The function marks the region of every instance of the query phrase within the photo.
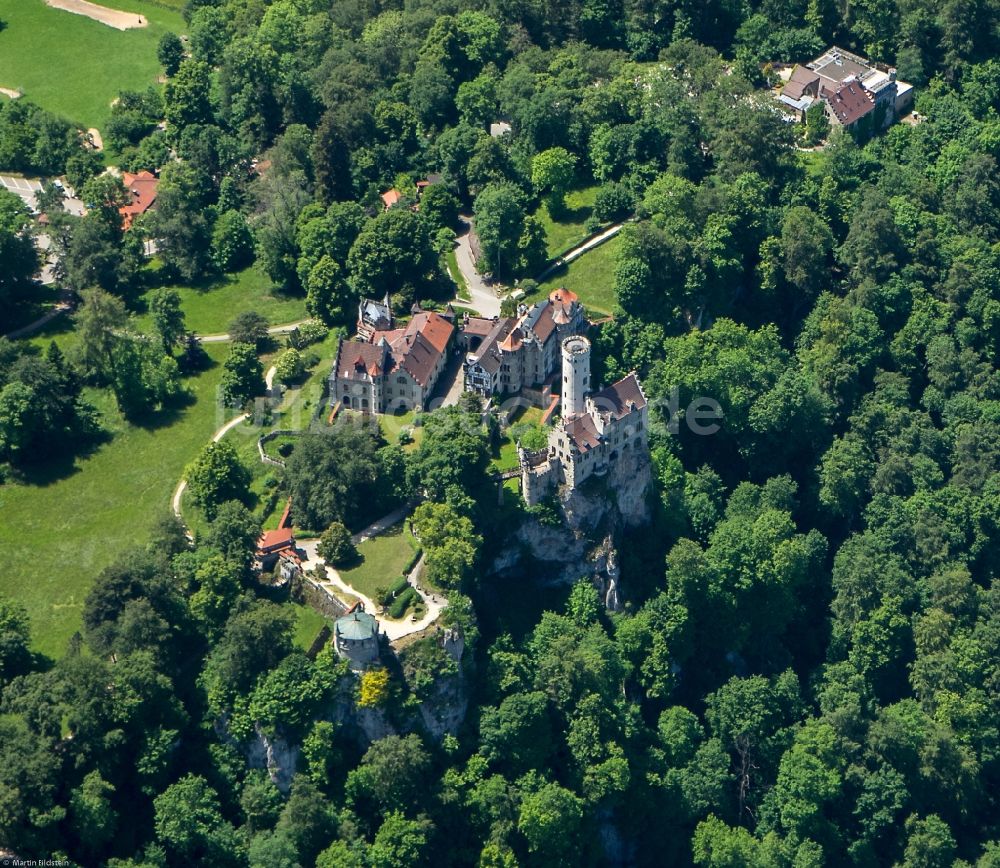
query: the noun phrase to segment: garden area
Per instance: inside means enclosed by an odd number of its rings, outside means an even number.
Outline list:
[[[371,599],[377,599],[390,589],[399,592],[396,601],[406,594],[407,602],[400,606],[397,614],[390,605],[388,613],[391,617],[402,618],[413,605],[415,615],[417,603],[422,609],[422,604],[415,592],[408,594],[405,587],[405,575],[415,566],[420,554],[420,545],[410,532],[407,522],[402,522],[380,535],[363,542],[357,547],[357,561],[349,568],[338,568],[338,573],[345,583]]]
[[[111,103],[122,89],[142,90],[155,83],[162,72],[157,57],[157,43],[164,32],[184,33],[185,27],[178,0],[159,0],[155,3],[141,0],[121,0],[100,4],[142,15],[150,22],[147,27],[121,31],[83,16],[52,8],[42,0],[0,0],[0,18],[7,26],[0,31],[0,86],[20,91],[33,102],[84,127],[103,128],[110,115]]]

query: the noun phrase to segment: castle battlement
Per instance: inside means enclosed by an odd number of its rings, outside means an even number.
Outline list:
[[[637,376],[634,372],[610,386],[591,393],[590,344],[585,337],[574,335],[564,339],[561,346],[563,366],[562,377],[561,417],[550,431],[548,449],[529,451],[519,447],[518,454],[522,472],[522,492],[528,505],[535,504],[561,485],[571,492],[591,476],[602,476],[625,454],[648,451],[648,423],[647,400]]]

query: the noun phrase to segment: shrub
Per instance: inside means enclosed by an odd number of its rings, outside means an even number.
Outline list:
[[[635,200],[632,193],[623,183],[611,183],[601,187],[596,196],[592,216],[602,223],[613,222],[628,216],[635,209]]]
[[[419,597],[416,591],[411,586],[396,597],[393,601],[388,610],[389,616],[396,619],[402,618],[405,613],[411,604],[415,602]]]
[[[283,383],[289,383],[297,381],[303,375],[305,368],[302,357],[296,349],[290,348],[283,352],[276,364],[276,376],[279,381]]]

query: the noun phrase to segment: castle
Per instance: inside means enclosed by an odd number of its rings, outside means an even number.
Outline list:
[[[555,289],[547,299],[529,306],[519,305],[517,316],[492,319],[465,316],[460,338],[466,349],[465,374],[465,390],[489,397],[495,394],[508,394],[542,385],[555,371],[558,363],[560,342],[568,336],[582,332],[585,324],[584,310],[576,295],[567,289]]]
[[[330,406],[340,404],[346,408],[369,413],[384,413],[425,407],[441,374],[445,368],[455,328],[449,317],[417,308],[405,328],[396,328],[387,294],[382,302],[364,298],[359,305],[358,340],[340,341],[329,379]]]
[[[561,485],[573,490],[592,476],[603,476],[621,457],[648,449],[647,401],[635,372],[598,392],[591,392],[590,343],[584,336],[572,335],[561,341],[562,374],[561,419],[550,431],[547,448],[530,451],[518,446],[524,500],[530,506],[535,505]]]

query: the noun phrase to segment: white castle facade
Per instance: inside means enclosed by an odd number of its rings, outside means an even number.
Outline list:
[[[522,491],[527,505],[535,505],[562,485],[572,491],[592,476],[602,476],[620,459],[630,453],[648,451],[648,422],[647,401],[638,378],[634,372],[610,386],[593,393],[590,366],[591,343],[584,336],[572,335],[562,340],[561,347],[562,368],[561,417],[550,431],[547,448],[531,451],[518,447],[522,479]]]

